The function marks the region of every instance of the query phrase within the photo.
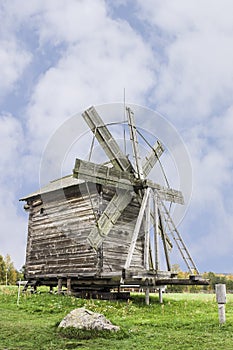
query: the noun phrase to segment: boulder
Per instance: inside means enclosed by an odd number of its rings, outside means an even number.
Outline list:
[[[67,315],[65,317],[58,326],[63,328],[70,327],[74,327],[80,329],[91,330],[95,329],[96,330],[102,330],[117,331],[121,329],[117,326],[113,325],[110,321],[106,319],[104,315],[97,313],[91,311],[86,309],[84,307],[82,308],[78,308],[73,310]]]

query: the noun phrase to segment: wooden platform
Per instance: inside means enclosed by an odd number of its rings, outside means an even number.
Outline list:
[[[85,296],[89,297],[91,295],[109,293],[113,289],[117,289],[118,292],[128,286],[132,288],[148,288],[152,290],[165,285],[208,285],[209,281],[197,275],[191,275],[186,279],[177,278],[175,274],[165,271],[163,277],[161,272],[160,276],[155,274],[133,275],[130,276],[129,272],[122,271],[122,273],[111,277],[103,276],[98,277],[89,275],[89,276],[62,275],[56,276],[50,275],[38,276],[34,279],[30,278],[28,280],[28,286],[36,287],[42,285],[50,286],[51,288],[58,287],[58,292],[61,292],[64,286],[67,290],[68,294],[85,297]]]

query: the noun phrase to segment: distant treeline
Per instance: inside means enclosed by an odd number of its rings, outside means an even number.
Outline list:
[[[202,292],[200,291],[207,292],[214,292],[215,290],[215,285],[218,284],[226,284],[226,288],[228,293],[233,293],[233,274],[219,274],[212,272],[206,272],[202,274],[202,277],[209,280],[209,285],[205,286],[177,286],[179,285],[168,286],[167,289],[168,292]],[[178,278],[189,278],[189,273],[187,272],[179,271],[178,274]]]
[[[18,270],[14,267],[14,263],[13,263],[9,254],[7,254],[5,258],[1,255],[0,256],[0,284],[8,285],[12,285],[16,284],[17,280],[21,279],[19,278],[23,279],[23,271],[16,271]]]

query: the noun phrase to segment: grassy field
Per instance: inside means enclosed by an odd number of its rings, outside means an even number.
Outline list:
[[[17,289],[9,287],[0,287],[0,349],[10,350],[17,349],[57,350],[62,349],[75,349],[112,350],[123,349],[128,350],[133,349],[160,350],[203,349],[233,349],[233,296],[228,294],[226,309],[227,322],[219,327],[217,306],[214,295],[194,294],[164,294],[164,305],[159,304],[157,295],[152,295],[150,306],[144,305],[144,295],[135,294],[129,302],[116,302],[76,299],[76,298],[41,292],[40,294],[27,294],[21,295],[19,304],[17,307]],[[98,333],[71,330],[60,332],[57,327],[59,323],[66,314],[73,309],[83,306],[93,311],[102,313],[115,324],[121,326],[121,331],[117,333]]]

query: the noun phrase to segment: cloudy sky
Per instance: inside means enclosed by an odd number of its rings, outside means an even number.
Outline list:
[[[233,2],[229,0],[170,0],[118,0],[114,1],[92,0],[7,0],[0,3],[1,28],[0,33],[0,138],[1,142],[0,173],[0,254],[5,255],[9,253],[18,269],[24,264],[27,232],[27,215],[18,199],[38,188],[41,159],[45,148],[54,133],[70,117],[92,105],[122,101],[124,88],[129,102],[145,106],[160,113],[173,124],[186,145],[191,160],[193,176],[192,198],[186,215],[180,226],[180,230],[200,271],[233,272],[233,196],[232,175],[233,153],[232,149],[233,129]]]

